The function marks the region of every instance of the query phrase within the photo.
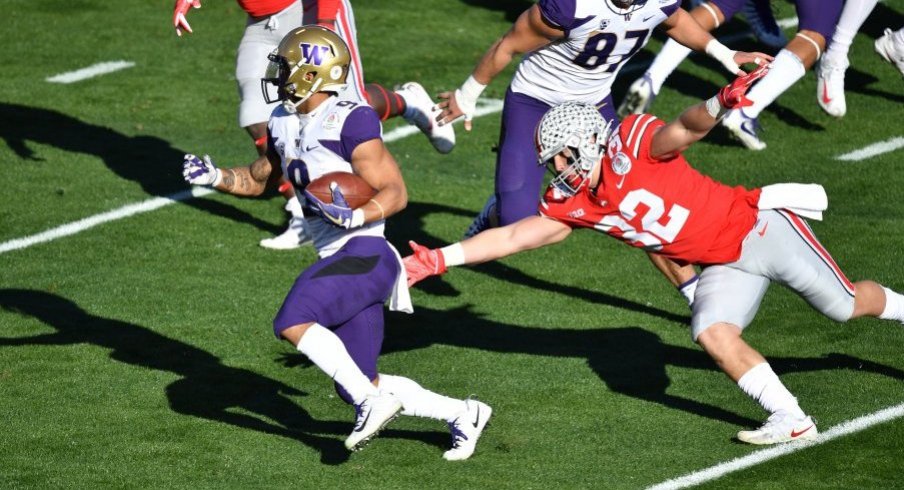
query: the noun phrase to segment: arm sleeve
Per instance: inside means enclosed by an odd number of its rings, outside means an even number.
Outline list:
[[[567,225],[572,228],[580,227],[578,221],[570,218],[569,212],[574,207],[571,206],[572,200],[557,195],[555,190],[550,185],[547,189],[542,197],[538,207],[538,214],[539,216],[557,221]]]
[[[370,106],[359,106],[352,111],[346,119],[341,132],[340,147],[341,155],[346,161],[351,162],[352,153],[359,144],[375,139],[381,138],[381,126],[379,118],[375,111]]]
[[[670,5],[660,7],[660,9],[668,18],[676,11],[680,8],[680,2],[676,0]]]
[[[645,161],[660,162],[651,158],[651,148],[653,136],[658,128],[664,126],[665,122],[652,115],[646,114],[628,116],[623,122],[620,128],[620,135],[624,145],[622,150],[636,161]],[[661,162],[666,162],[669,160],[662,160]]]
[[[575,19],[576,5],[576,0],[540,0],[538,4],[540,12],[544,20],[549,24],[569,32],[574,26],[582,23]]]

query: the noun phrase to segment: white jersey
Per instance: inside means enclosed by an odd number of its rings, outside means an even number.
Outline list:
[[[647,43],[654,28],[665,20],[680,7],[680,0],[647,0],[629,15],[613,5],[610,0],[540,0],[538,5],[545,21],[565,31],[565,37],[526,55],[519,65],[511,85],[512,91],[527,95],[550,105],[556,105],[566,101],[574,101],[595,104],[609,95],[613,81],[626,62]]]
[[[292,184],[305,212],[307,223],[313,235],[313,242],[321,259],[332,255],[351,238],[357,236],[383,236],[384,220],[375,221],[354,229],[345,229],[332,225],[318,216],[307,203],[303,191],[308,183],[327,173],[338,171],[352,172],[351,155],[357,145],[375,138],[382,138],[382,129],[379,118],[373,109],[364,103],[331,97],[310,114],[290,114],[280,105],[273,112],[268,123],[269,147],[274,149],[280,157],[283,174]]]

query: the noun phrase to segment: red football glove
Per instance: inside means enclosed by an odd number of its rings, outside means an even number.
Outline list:
[[[718,96],[719,103],[726,109],[734,109],[752,105],[754,102],[747,98],[745,94],[753,83],[766,75],[772,65],[763,65],[749,73],[738,77],[730,84],[724,87],[719,91]]]
[[[408,242],[414,254],[408,256],[403,259],[404,264],[408,278],[408,286],[410,287],[428,277],[442,274],[447,271],[443,254],[441,250],[437,249],[430,249],[420,245],[413,241]]]
[[[183,29],[189,33],[193,32],[185,16],[190,8],[200,8],[201,6],[200,0],[176,0],[174,7],[173,22],[177,35],[181,37]]]

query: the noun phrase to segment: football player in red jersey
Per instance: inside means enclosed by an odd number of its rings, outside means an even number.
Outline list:
[[[428,249],[411,241],[414,254],[404,259],[410,283],[442,273],[450,266],[481,263],[561,241],[576,228],[596,229],[634,246],[654,251],[676,262],[703,266],[693,305],[691,326],[692,336],[738,386],[771,414],[760,429],[740,431],[737,438],[752,444],[770,444],[817,436],[817,428],[761,355],[740,338],[743,330],[752,320],[771,280],[788,286],[821,313],[839,322],[867,315],[904,322],[904,296],[872,281],[850,282],[811,232],[802,216],[819,219],[828,202],[822,187],[814,184],[780,184],[753,189],[723,185],[692,169],[680,152],[706,135],[727,111],[750,104],[745,94],[751,83],[766,74],[763,67],[723,88],[717,96],[684,111],[677,120],[667,124],[649,114],[630,116],[611,133],[594,106],[577,103],[560,104],[546,113],[536,131],[541,163],[550,166],[555,175],[540,205],[539,214],[501,228],[487,230],[474,237],[440,249]]]
[[[236,78],[240,94],[239,123],[253,139],[260,159],[265,159],[267,142],[266,135],[267,121],[276,104],[269,104],[262,98],[261,79],[265,77],[269,61],[268,57],[286,34],[302,25],[317,24],[335,31],[347,44],[352,57],[348,87],[342,97],[367,101],[383,120],[400,115],[427,135],[436,150],[442,153],[449,153],[455,145],[455,135],[451,126],[439,126],[433,121],[441,112],[433,109],[434,102],[418,82],[407,82],[395,92],[375,83],[364,83],[353,12],[349,0],[237,0],[239,5],[248,15],[245,31],[237,50],[236,63]],[[288,201],[286,208],[291,214],[288,230],[275,237],[261,240],[261,246],[273,249],[292,249],[311,242],[304,225],[304,217],[291,185],[283,185],[279,188]],[[193,31],[186,18],[190,8],[201,8],[200,0],[176,0],[173,15],[173,24],[178,35]]]

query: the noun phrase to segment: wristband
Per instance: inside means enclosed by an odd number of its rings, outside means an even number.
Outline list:
[[[356,228],[361,226],[365,224],[365,214],[363,210],[359,208],[353,211],[351,219],[349,228]]]
[[[215,178],[212,184],[211,183],[211,187],[215,188],[220,184],[221,184],[223,179],[222,172],[219,168],[215,168]]]
[[[735,74],[737,74],[740,68],[734,61],[735,51],[728,48],[716,39],[712,38],[705,46],[705,52],[710,56],[718,61]]]
[[[705,101],[706,110],[710,116],[717,120],[720,119],[727,113],[728,109],[723,106],[719,100],[719,96],[717,95]]]
[[[455,243],[447,246],[440,249],[439,252],[443,255],[446,267],[450,267],[465,264],[465,257],[464,250],[460,242]]]
[[[475,106],[478,98],[487,86],[487,85],[480,83],[471,74],[458,90],[460,96],[459,105],[464,105],[470,107]]]
[[[383,206],[377,201],[375,199],[371,198],[368,202],[373,202],[378,208],[380,212],[381,216],[380,215],[380,220],[384,220],[385,218],[385,214]]]

